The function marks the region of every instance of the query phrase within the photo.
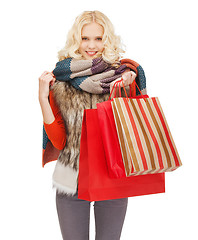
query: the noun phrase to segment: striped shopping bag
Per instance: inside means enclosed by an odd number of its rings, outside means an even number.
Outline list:
[[[158,98],[157,97],[147,98],[144,97],[135,99],[126,97],[126,98],[119,97],[117,98],[113,98],[111,102],[117,131],[124,164],[125,168],[126,176],[166,172],[167,171],[172,171],[178,168],[182,164],[173,139]]]

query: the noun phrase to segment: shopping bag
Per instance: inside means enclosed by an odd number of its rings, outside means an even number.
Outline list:
[[[122,157],[125,164],[126,172],[127,176],[133,175],[157,173],[168,171],[173,171],[182,165],[181,161],[172,136],[160,103],[158,97],[146,98],[143,95],[142,98],[136,99],[126,97],[126,98],[119,97],[112,99],[111,103],[120,145],[122,154]]]
[[[102,143],[104,148],[105,156],[108,169],[109,175],[112,178],[117,178],[126,177],[125,168],[122,158],[122,154],[121,151],[115,123],[111,104],[111,100],[103,102],[97,104],[97,108],[98,120],[99,124],[98,127],[99,127],[102,139]],[[130,170],[127,167],[126,171]]]
[[[152,194],[161,193],[165,192],[165,177],[164,173],[144,175],[140,176],[133,176],[122,178],[110,178],[108,172],[102,140],[99,127],[98,116],[97,109],[85,109],[84,113],[82,125],[79,162],[78,190],[78,198],[89,201],[97,201],[113,199],[129,197]]]
[[[115,86],[115,92],[114,97],[116,97],[117,85],[115,84],[119,82],[118,80],[114,85],[113,87],[108,101],[102,102],[97,104],[97,109],[99,125],[103,145],[105,153],[105,156],[108,168],[109,176],[112,178],[119,178],[129,176],[131,172],[131,170],[128,166],[128,160],[126,164],[123,160],[119,141],[115,123],[112,107],[111,103],[112,99],[110,99],[114,89]],[[131,84],[133,85],[130,85],[130,97],[140,98],[138,97],[140,96],[136,96],[134,88],[135,88],[135,84]],[[121,97],[121,93],[117,93],[120,94]],[[144,95],[145,97],[148,96]],[[119,90],[120,92],[120,87]]]

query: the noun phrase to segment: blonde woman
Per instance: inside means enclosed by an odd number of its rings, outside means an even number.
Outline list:
[[[120,60],[123,51],[119,37],[115,35],[113,26],[109,19],[102,13],[98,11],[85,11],[77,17],[68,35],[65,47],[58,54],[59,61],[52,72],[45,71],[39,78],[39,100],[43,115],[44,129],[45,134],[44,145],[51,149],[51,155],[45,153],[45,158],[43,164],[55,159],[58,153],[58,157],[53,176],[53,185],[56,189],[56,199],[57,209],[61,231],[64,240],[89,240],[90,201],[78,199],[78,173],[80,142],[81,127],[84,108],[95,108],[98,102],[106,101],[109,97],[110,89],[113,83],[123,77],[125,86],[131,84],[137,75],[125,65],[121,65]],[[122,228],[124,221],[128,202],[128,198],[117,199],[94,202],[94,208],[96,232],[96,240],[116,240],[120,239]]]

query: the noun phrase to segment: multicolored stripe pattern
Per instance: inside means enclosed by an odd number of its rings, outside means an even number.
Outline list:
[[[90,60],[86,60],[80,59],[80,60],[72,58],[67,58],[63,60],[56,63],[56,67],[53,71],[54,76],[55,76],[57,81],[62,81],[64,82],[69,81],[74,88],[81,90],[91,93],[96,94],[104,94],[110,92],[110,83],[116,79],[121,77],[123,72],[126,70],[127,66],[122,64],[117,68],[113,67],[108,63],[104,61],[102,57],[100,57]]]
[[[153,98],[142,98],[138,99],[122,98],[114,98],[111,102],[115,121],[120,145],[125,168],[126,176],[158,173],[175,170],[182,165],[181,161],[174,142],[169,128],[162,109],[159,99],[157,97]]]

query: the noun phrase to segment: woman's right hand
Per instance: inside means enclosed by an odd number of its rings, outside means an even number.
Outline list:
[[[51,72],[44,71],[40,77],[39,78],[39,98],[40,102],[42,100],[48,99],[49,93],[49,89],[51,85],[52,87],[56,79],[53,73]]]
[[[49,72],[45,71],[39,78],[39,101],[41,106],[43,117],[44,122],[48,124],[51,124],[55,119],[53,112],[48,99],[49,93],[49,89],[54,83],[56,79],[52,72]]]

